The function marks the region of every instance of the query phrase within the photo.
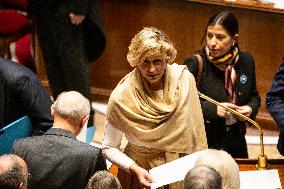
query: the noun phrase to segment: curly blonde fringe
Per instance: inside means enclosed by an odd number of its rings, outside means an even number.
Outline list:
[[[129,62],[130,66],[134,67],[139,65],[143,62],[140,60],[145,59],[142,55],[144,55],[149,51],[151,51],[156,49],[160,49],[161,54],[165,56],[168,64],[172,64],[174,61],[176,57],[177,53],[177,51],[173,44],[165,33],[156,28],[152,27],[145,27],[145,28],[135,35],[131,42],[131,43],[128,48],[129,50],[127,56],[127,61]]]

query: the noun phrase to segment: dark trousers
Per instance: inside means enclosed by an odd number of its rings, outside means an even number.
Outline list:
[[[40,44],[42,48],[45,65],[53,97],[56,98],[58,94],[64,91],[74,90],[79,92],[89,99],[90,99],[90,89],[89,66],[87,63],[88,59],[84,48],[83,33],[81,24],[78,26],[71,24],[67,9],[67,5],[60,4],[57,6],[49,7],[48,1],[37,1],[38,5],[33,9],[38,31]]]
[[[244,124],[240,124],[239,123],[229,126],[220,127],[218,128],[219,130],[216,129],[213,131],[207,128],[206,129],[207,138],[208,142],[208,147],[210,148],[222,150],[226,151],[234,158],[248,158],[247,144],[245,138],[246,128]],[[212,132],[216,132],[213,135]]]

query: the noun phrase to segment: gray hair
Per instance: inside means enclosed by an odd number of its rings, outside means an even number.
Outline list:
[[[237,164],[230,154],[229,154],[225,151],[213,149],[208,149],[201,152],[196,161],[195,166],[201,165],[205,165],[213,168],[218,172],[219,172],[222,178],[223,185],[224,189],[239,189],[240,187],[240,183],[239,168]]]
[[[135,35],[131,42],[127,56],[127,60],[132,67],[134,67],[139,65],[143,62],[141,60],[146,53],[147,52],[151,50],[158,49],[160,49],[161,52],[166,58],[167,63],[172,64],[174,61],[176,57],[177,53],[177,51],[173,44],[165,33],[158,29],[153,27],[145,27],[145,28]]]
[[[107,171],[103,170],[105,171],[99,171],[97,172],[90,178],[87,186],[86,189],[122,189],[121,185],[117,177],[116,177]]]
[[[19,184],[22,182],[26,182],[28,177],[28,174],[19,163],[17,159],[18,156],[11,154],[5,154],[0,156],[0,164],[5,162],[5,166],[2,166],[0,165],[0,188],[11,189],[17,189]],[[6,166],[8,168],[2,168]]]
[[[64,92],[60,93],[53,105],[54,109],[55,112],[61,117],[68,120],[75,121],[81,120],[84,116],[86,116],[90,114],[90,103],[88,99],[78,92],[74,91],[67,91],[69,92]]]
[[[212,168],[207,166],[201,165],[202,166],[197,166],[188,171],[184,179],[184,189],[222,189],[222,180],[221,176],[217,171]]]

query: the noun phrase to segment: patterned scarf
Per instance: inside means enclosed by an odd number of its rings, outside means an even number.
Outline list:
[[[236,93],[235,88],[234,86],[236,81],[237,75],[235,71],[234,67],[237,63],[239,59],[239,51],[238,47],[234,46],[232,46],[230,51],[226,54],[220,57],[216,58],[215,58],[211,56],[208,48],[206,46],[206,55],[210,62],[225,73],[225,88],[227,91],[229,95],[229,97],[228,101],[232,103],[236,103]]]

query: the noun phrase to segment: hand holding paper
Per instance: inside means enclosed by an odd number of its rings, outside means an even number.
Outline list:
[[[137,165],[138,164],[133,163],[129,168],[130,172],[133,174],[135,174],[142,186],[146,188],[150,188],[151,187],[151,183],[153,183],[153,179],[147,170],[144,169]]]

